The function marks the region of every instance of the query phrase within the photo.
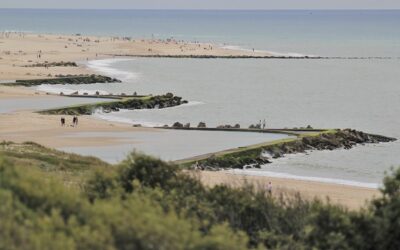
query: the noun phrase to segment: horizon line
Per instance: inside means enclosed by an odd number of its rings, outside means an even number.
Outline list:
[[[328,9],[320,8],[309,8],[311,9],[303,8],[290,8],[284,9],[286,8],[264,9],[258,9],[248,8],[250,9],[230,8],[226,9],[220,8],[211,9],[205,8],[193,8],[195,9],[185,8],[180,9],[178,8],[130,8],[126,9],[122,8],[48,8],[26,7],[28,8],[22,7],[0,7],[1,10],[109,10],[128,11],[132,10],[153,11],[339,11],[337,10],[344,11],[380,11],[378,10],[385,11],[399,11],[400,8],[326,8]]]

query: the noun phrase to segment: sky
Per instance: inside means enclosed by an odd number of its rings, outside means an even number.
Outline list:
[[[95,9],[400,9],[400,0],[0,0],[0,8],[42,8]]]

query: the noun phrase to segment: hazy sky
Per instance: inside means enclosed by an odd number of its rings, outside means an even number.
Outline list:
[[[102,8],[111,9],[400,9],[400,0],[0,0],[0,8],[86,8],[97,9]]]

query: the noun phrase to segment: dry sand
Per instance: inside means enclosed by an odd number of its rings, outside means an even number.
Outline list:
[[[211,186],[219,184],[226,184],[235,187],[241,186],[247,183],[252,184],[258,188],[266,188],[269,181],[272,181],[273,191],[273,195],[278,196],[282,194],[291,194],[300,193],[303,198],[310,199],[317,198],[324,201],[328,198],[331,203],[335,204],[339,204],[353,210],[365,207],[366,202],[380,195],[379,191],[375,189],[335,184],[298,180],[261,176],[247,176],[234,174],[222,171],[216,172],[203,171],[197,173],[204,184]]]
[[[62,35],[10,34],[0,33],[0,80],[32,79],[53,77],[59,74],[90,74],[95,73],[84,67],[23,67],[37,63],[68,61],[81,61],[113,57],[113,55],[207,55],[225,56],[233,55],[270,56],[266,53],[241,51],[221,48],[211,44],[200,44],[171,41],[139,40],[128,40],[105,37],[72,36]],[[97,146],[136,142],[112,137],[89,137],[65,137],[71,134],[85,132],[94,132],[161,131],[149,128],[134,128],[127,124],[123,124],[98,120],[88,116],[81,116],[78,128],[60,126],[60,116],[53,116],[41,115],[28,111],[10,113],[8,114],[0,114],[0,140],[19,142],[33,141],[49,147]],[[368,200],[379,194],[377,190],[356,187],[288,179],[235,175],[224,172],[203,172],[199,174],[203,182],[208,185],[213,185],[223,183],[235,186],[248,182],[264,187],[268,181],[272,181],[275,195],[285,192],[299,192],[305,197],[310,198],[317,197],[322,199],[329,197],[331,202],[341,204],[355,210],[362,206]],[[21,102],[25,98],[43,97],[44,93],[38,93],[33,90],[21,87],[8,87],[0,86],[0,98],[14,99]],[[67,116],[67,120],[70,124],[72,118]]]
[[[257,52],[227,49],[211,44],[201,44],[178,41],[150,40],[129,40],[121,38],[65,35],[46,35],[15,33],[0,33],[0,80],[6,80],[44,78],[53,77],[58,74],[68,75],[69,74],[87,74],[94,73],[82,66],[78,67],[22,67],[38,63],[69,61],[82,61],[113,57],[117,55],[202,55],[225,56],[237,56],[241,55],[254,56],[270,56],[270,54],[263,52]]]

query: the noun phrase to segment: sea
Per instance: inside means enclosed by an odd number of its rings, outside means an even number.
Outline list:
[[[81,62],[94,70],[123,80],[122,84],[97,84],[81,86],[39,86],[40,90],[58,93],[78,90],[120,93],[160,94],[171,92],[189,101],[187,105],[167,109],[153,110],[125,111],[108,114],[99,112],[95,114],[98,118],[109,120],[140,124],[147,126],[171,124],[177,121],[194,125],[201,121],[210,126],[238,123],[245,127],[265,119],[268,128],[287,128],[311,126],[315,128],[351,128],[371,133],[400,138],[400,10],[274,10],[232,11],[194,10],[62,10],[0,9],[0,31],[8,31],[63,34],[77,34],[161,39],[170,38],[195,42],[210,42],[227,48],[263,50],[278,55],[298,56],[303,55],[330,57],[330,59],[202,59],[118,58]],[[370,187],[380,186],[384,175],[400,165],[400,142],[371,145],[361,145],[349,150],[320,151],[289,155],[259,169],[235,170],[237,174],[276,176],[296,179],[313,180]],[[191,146],[188,139],[187,146]]]

